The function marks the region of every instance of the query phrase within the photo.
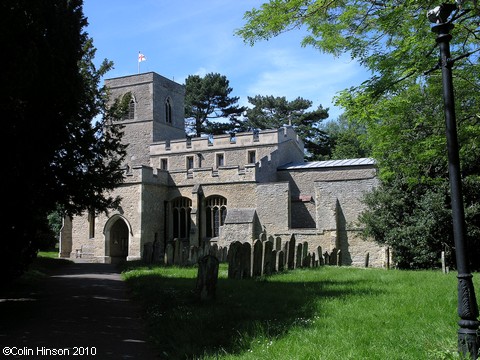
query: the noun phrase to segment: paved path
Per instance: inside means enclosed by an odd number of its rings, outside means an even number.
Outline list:
[[[57,273],[40,282],[40,288],[16,296],[0,299],[0,342],[2,354],[1,359],[159,359],[146,340],[144,323],[139,316],[139,310],[134,303],[129,300],[126,285],[113,265],[101,264],[76,263],[62,267]],[[46,356],[49,350],[56,350],[58,354],[54,356]],[[25,356],[6,355],[13,348],[13,352]],[[61,352],[70,356],[58,356]]]

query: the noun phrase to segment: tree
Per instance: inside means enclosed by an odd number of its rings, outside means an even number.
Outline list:
[[[187,125],[187,132],[193,134],[198,137],[208,129],[212,130],[216,133],[223,131],[223,127],[218,128],[217,123],[211,121],[211,119],[227,119],[233,122],[245,109],[237,105],[239,97],[230,97],[230,93],[234,90],[229,86],[229,82],[226,76],[215,73],[209,73],[202,77],[195,75],[191,75],[187,77],[185,84],[186,88],[185,101],[185,114]]]
[[[328,159],[345,159],[369,157],[371,154],[371,150],[367,142],[366,127],[353,120],[348,120],[346,116],[342,114],[336,121],[331,121],[320,125],[320,130],[327,134],[329,147],[330,151],[328,155]]]
[[[264,96],[258,95],[254,97],[248,97],[249,102],[254,107],[247,109],[245,119],[240,126],[240,129],[276,129],[286,125],[291,125],[297,132],[304,142],[307,153],[306,155],[308,159],[314,159],[327,153],[325,134],[319,130],[319,124],[328,117],[328,109],[324,109],[321,105],[315,110],[307,111],[312,105],[312,101],[299,97],[289,102],[285,97]]]
[[[120,167],[125,155],[125,149],[121,142],[121,128],[114,122],[126,104],[117,103],[110,109],[106,109],[106,90],[99,86],[100,79],[113,65],[105,60],[97,70],[93,62],[95,51],[92,40],[84,30],[87,21],[83,14],[82,0],[40,0],[35,2],[19,0],[5,0],[0,5],[0,41],[3,51],[9,55],[1,58],[4,71],[0,88],[0,108],[4,120],[3,125],[4,138],[10,141],[2,143],[4,157],[3,200],[6,213],[3,217],[3,234],[0,249],[2,256],[0,273],[6,280],[22,273],[34,257],[38,248],[36,233],[46,225],[47,216],[60,206],[64,215],[76,215],[88,209],[100,212],[117,206],[120,199],[105,194],[123,181],[123,173]]]
[[[381,243],[390,243],[401,257],[397,259],[401,264],[411,266],[430,266],[432,261],[414,260],[419,248],[419,239],[434,239],[453,248],[453,243],[447,232],[438,232],[434,229],[443,229],[445,224],[443,216],[429,217],[433,208],[449,211],[447,162],[444,128],[444,115],[441,88],[441,76],[437,71],[429,72],[438,62],[438,51],[427,17],[427,11],[440,4],[433,1],[420,2],[416,1],[402,2],[386,0],[370,1],[272,0],[245,14],[246,24],[236,32],[250,43],[276,36],[285,31],[301,28],[307,30],[302,45],[315,47],[322,51],[336,55],[348,53],[372,74],[371,78],[359,85],[342,91],[335,99],[336,103],[345,109],[345,115],[363,126],[366,131],[366,142],[378,164],[381,184],[373,196],[374,200],[366,201],[367,211],[362,217],[365,232]],[[464,6],[453,13],[449,19],[455,23],[451,45],[452,58],[463,58],[455,63],[454,80],[462,172],[465,191],[466,220],[469,233],[478,229],[480,214],[479,198],[475,198],[472,184],[479,185],[480,171],[477,159],[480,155],[478,140],[480,133],[480,64],[478,60],[479,36],[478,20],[479,10],[474,2],[465,2]],[[400,209],[391,206],[393,195],[413,200],[403,202]],[[434,258],[438,256],[439,247],[426,247]],[[381,215],[391,220],[376,225],[375,221],[381,221]],[[470,242],[478,245],[478,240],[469,235]]]

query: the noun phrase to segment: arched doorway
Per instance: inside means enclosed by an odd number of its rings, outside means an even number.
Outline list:
[[[128,245],[129,233],[128,226],[122,218],[117,218],[110,228],[109,235],[109,239],[107,239],[109,246],[108,250],[106,255],[111,257],[112,262],[126,260],[128,253]]]

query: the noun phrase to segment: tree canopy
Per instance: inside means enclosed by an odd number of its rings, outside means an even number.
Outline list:
[[[406,267],[426,267],[435,266],[434,258],[439,259],[439,248],[454,248],[451,231],[435,231],[445,228],[446,221],[441,209],[449,212],[448,174],[441,72],[431,71],[438,64],[439,54],[427,13],[441,3],[434,1],[398,1],[392,0],[370,1],[272,0],[245,13],[246,24],[235,32],[250,44],[275,36],[289,30],[300,29],[306,33],[302,44],[336,56],[347,53],[372,74],[369,80],[340,92],[335,99],[336,105],[343,106],[345,118],[365,129],[365,135],[359,138],[364,146],[370,150],[378,165],[381,184],[371,197],[366,199],[367,210],[361,218],[366,235],[373,236],[376,241],[393,247],[399,264]],[[466,1],[447,19],[453,23],[451,46],[452,58],[458,58],[453,69],[462,173],[464,185],[468,235],[472,250],[478,247],[478,239],[473,236],[480,223],[480,203],[472,189],[480,185],[479,153],[478,140],[480,134],[479,25],[479,10],[473,1]],[[397,208],[391,205],[394,196],[404,200]],[[473,258],[475,268],[480,268],[478,252]],[[430,256],[413,256],[425,252],[427,242]]]
[[[312,159],[328,153],[326,138],[326,134],[319,130],[320,123],[328,117],[328,109],[325,109],[321,106],[314,110],[309,110],[312,105],[312,101],[299,97],[291,101],[288,100],[284,97],[279,97],[257,95],[253,97],[248,97],[248,101],[253,107],[246,110],[245,118],[241,123],[240,128],[247,129],[276,129],[288,124],[293,127],[304,142],[307,153],[307,158]]]
[[[7,0],[0,3],[0,42],[5,55],[1,60],[4,70],[0,87],[0,107],[4,121],[3,130],[6,141],[2,142],[5,156],[3,164],[5,171],[3,191],[4,204],[7,211],[4,217],[4,232],[0,246],[3,259],[0,263],[3,276],[10,277],[20,273],[34,256],[38,247],[36,243],[36,231],[42,227],[48,214],[60,207],[65,215],[79,214],[86,209],[99,212],[117,206],[119,199],[108,196],[107,192],[123,181],[123,173],[120,166],[126,152],[121,142],[121,129],[114,121],[121,111],[122,104],[117,104],[107,111],[105,89],[99,86],[101,76],[112,67],[112,63],[105,60],[97,70],[94,64],[95,49],[92,40],[84,30],[88,20],[83,16],[82,0],[41,0],[37,1]]]
[[[185,113],[187,133],[199,137],[203,132],[216,134],[221,133],[227,128],[217,122],[211,121],[217,119],[225,119],[233,121],[242,114],[245,109],[237,104],[240,97],[229,96],[233,90],[230,86],[227,77],[218,73],[208,73],[203,77],[196,75],[191,75],[187,77],[185,84],[186,89],[185,102]]]

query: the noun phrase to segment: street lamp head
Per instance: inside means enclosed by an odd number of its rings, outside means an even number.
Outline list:
[[[444,3],[427,12],[427,16],[430,22],[431,22],[435,24],[440,24],[445,23],[449,20],[448,19],[453,11],[457,10],[457,4],[450,4]]]

